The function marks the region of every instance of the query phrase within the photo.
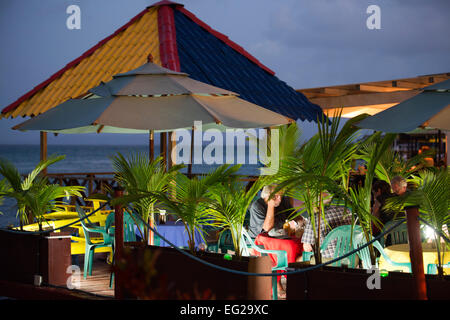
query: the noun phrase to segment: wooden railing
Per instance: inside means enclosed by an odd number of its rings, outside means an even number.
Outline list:
[[[92,194],[97,193],[105,193],[107,188],[113,188],[117,186],[117,183],[114,179],[114,172],[104,172],[94,173],[90,173],[47,173],[47,177],[50,183],[54,184],[58,184],[64,186],[82,186],[86,188],[86,198]]]
[[[114,178],[114,172],[91,172],[87,173],[47,173],[46,175],[50,184],[58,184],[62,186],[81,186],[85,187],[84,198],[88,198],[91,194],[101,193],[106,194],[108,189],[112,190],[116,187],[118,187],[118,183]],[[246,188],[249,188],[257,178],[256,176],[247,176],[241,178],[240,181],[248,182]],[[85,205],[83,199],[77,199],[76,201],[81,205]],[[200,174],[191,174],[190,177],[196,176],[200,176]],[[71,204],[75,204],[75,200],[73,200]]]

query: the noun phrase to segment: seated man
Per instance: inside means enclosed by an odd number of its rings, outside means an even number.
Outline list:
[[[324,239],[331,230],[339,226],[351,224],[351,215],[348,211],[344,206],[337,206],[331,205],[325,208],[325,217],[326,223],[321,216],[320,231],[320,244],[322,244]],[[311,222],[308,221],[305,228],[302,238],[301,242],[303,243],[303,252],[312,252],[315,244],[315,240],[314,233]],[[334,257],[334,253],[336,246],[336,240],[330,242],[326,249],[322,251],[322,262],[329,261]],[[318,213],[316,213],[315,217],[316,227],[318,222]],[[311,260],[312,263],[314,263],[314,256]]]
[[[406,179],[400,176],[395,176],[391,181],[391,187],[394,194],[399,196],[405,194],[407,190],[407,183]]]
[[[261,192],[261,197],[253,202],[250,206],[249,211],[250,215],[249,234],[252,238],[256,238],[260,234],[276,235],[280,231],[285,233],[283,227],[290,214],[293,210],[288,198],[284,197],[282,192],[277,192],[271,199],[270,196],[275,189],[277,185],[271,185],[265,186]],[[286,293],[281,281],[281,277],[277,277],[278,287],[278,298],[286,298]],[[281,250],[283,249],[277,246],[276,250]],[[300,248],[297,252],[301,253],[301,243]],[[266,249],[276,249],[274,248],[267,248],[265,243]],[[283,246],[280,242],[277,244]]]
[[[249,235],[253,238],[256,238],[261,232],[266,232],[271,234],[278,231],[283,230],[283,226],[293,209],[288,199],[284,197],[282,192],[279,192],[269,199],[270,195],[275,189],[277,185],[268,185],[270,186],[265,186],[261,192],[261,197],[253,202],[250,206],[249,210],[250,214]]]

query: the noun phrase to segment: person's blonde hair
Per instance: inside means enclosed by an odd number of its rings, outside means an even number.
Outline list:
[[[266,201],[270,196],[271,194],[275,189],[278,185],[276,184],[270,184],[272,185],[268,185],[264,186],[261,192],[261,198],[265,199]]]
[[[394,176],[396,177],[392,178],[391,182],[391,186],[395,184],[396,185],[400,186],[401,187],[405,187],[407,186],[407,182],[406,179],[400,176]]]

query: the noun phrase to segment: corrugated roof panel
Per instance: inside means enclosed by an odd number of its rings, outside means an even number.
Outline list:
[[[85,93],[91,88],[97,85],[102,81],[106,82],[112,79],[112,75],[134,69],[147,62],[148,55],[152,54],[154,63],[160,64],[158,25],[157,16],[157,8],[153,7],[145,10],[135,17],[129,23],[101,42],[67,65],[67,66],[9,106],[2,115],[3,117],[30,116],[44,112],[70,98],[75,98]]]
[[[322,113],[321,109],[307,100],[303,95],[299,93],[261,66],[259,61],[249,56],[246,52],[242,53],[243,49],[235,46],[230,46],[227,39],[220,39],[215,36],[215,31],[210,28],[205,29],[199,25],[195,18],[191,19],[192,14],[185,15],[186,9],[175,9],[174,13],[177,35],[178,54],[180,61],[181,71],[189,74],[193,78],[240,94],[240,97],[256,104],[294,119],[311,120],[316,120],[316,115]]]

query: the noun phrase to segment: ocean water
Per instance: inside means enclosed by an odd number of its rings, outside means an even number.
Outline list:
[[[66,158],[48,167],[48,173],[62,173],[113,172],[111,157],[115,156],[119,151],[123,156],[138,152],[148,154],[149,145],[48,145],[47,152],[49,156],[53,154],[61,155],[65,155]],[[12,162],[21,174],[26,174],[33,170],[39,162],[40,154],[40,150],[39,145],[0,145],[0,157],[5,158]],[[0,205],[0,210],[3,214],[0,217],[0,227],[4,227],[10,225],[18,225],[16,214],[17,209],[15,205],[15,201],[10,199],[4,199],[3,204]],[[258,175],[258,165],[249,164],[244,163],[238,173],[248,175]],[[192,166],[192,173],[208,173],[219,165],[213,165],[200,164]],[[245,148],[246,156],[246,160],[248,163],[248,148]],[[159,145],[155,145],[155,154],[159,149]],[[236,148],[235,146],[235,163],[237,163]],[[183,168],[182,172],[187,172],[187,168]],[[225,163],[225,150],[223,155]],[[4,178],[0,174],[0,179]]]

